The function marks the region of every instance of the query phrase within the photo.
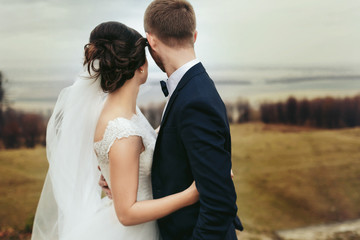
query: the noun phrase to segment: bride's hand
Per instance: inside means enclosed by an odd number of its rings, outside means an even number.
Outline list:
[[[195,180],[185,191],[187,195],[189,198],[189,205],[191,205],[197,202],[198,202],[199,198],[199,193],[196,187]]]
[[[110,190],[108,185],[103,175],[101,173],[100,179],[98,184],[101,186],[103,192],[111,199],[112,199],[112,195],[111,190]],[[98,166],[99,171],[101,171],[100,167]]]

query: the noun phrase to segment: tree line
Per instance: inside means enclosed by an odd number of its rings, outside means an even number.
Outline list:
[[[227,102],[225,105],[227,112],[227,116],[230,124],[231,123],[241,123],[248,122],[252,120],[251,113],[252,110],[248,101],[243,99],[239,99],[239,100],[233,103]],[[164,109],[165,105],[165,102],[158,104],[151,104],[145,107],[140,107],[140,109],[151,125],[155,128],[159,127]]]
[[[261,120],[265,123],[279,123],[295,125],[302,125],[320,128],[330,128],[328,129],[338,128],[353,127],[360,126],[360,95],[352,97],[338,98],[329,97],[317,98],[312,100],[304,99],[299,100],[293,97],[289,97],[285,102],[265,103],[261,104],[260,108]]]
[[[45,117],[40,114],[32,113],[27,113],[13,109],[10,105],[6,100],[6,96],[4,86],[4,77],[1,71],[0,73],[0,142],[3,147],[8,149],[11,148],[16,148],[23,147],[34,148],[38,144],[45,144],[46,121]]]
[[[340,98],[324,97],[326,98],[317,98],[312,100],[290,97],[285,101],[261,103],[259,110],[254,110],[247,100],[241,99],[232,103],[225,103],[228,117],[230,123],[242,123],[260,120],[265,123],[274,123],[298,125],[309,126],[321,128],[339,128],[360,126],[360,95],[352,97]],[[14,148],[25,147],[32,148],[39,144],[45,145],[46,139],[46,125],[49,118],[37,113],[28,113],[11,108],[10,104],[6,99],[6,93],[4,87],[4,77],[0,70],[0,148]],[[159,127],[165,103],[149,105],[145,107],[141,107],[142,112],[154,128]]]

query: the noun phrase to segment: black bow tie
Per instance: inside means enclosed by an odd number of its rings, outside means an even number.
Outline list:
[[[160,81],[161,88],[166,98],[169,94],[169,92],[168,91],[166,82],[162,80],[163,81]]]

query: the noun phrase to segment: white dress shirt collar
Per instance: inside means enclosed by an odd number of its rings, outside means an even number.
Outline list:
[[[171,74],[167,81],[167,86],[169,94],[168,97],[169,99],[176,88],[178,84],[187,71],[195,65],[200,62],[197,58],[195,59],[190,61],[185,64],[179,68],[174,72]]]

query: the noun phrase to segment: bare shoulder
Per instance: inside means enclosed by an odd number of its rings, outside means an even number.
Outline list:
[[[110,122],[120,118],[123,119],[130,119],[131,117],[131,115],[124,112],[120,112],[115,110],[116,109],[108,108],[104,108],[98,120],[97,125],[95,130],[94,141],[95,142],[101,141],[103,138],[106,130]]]

